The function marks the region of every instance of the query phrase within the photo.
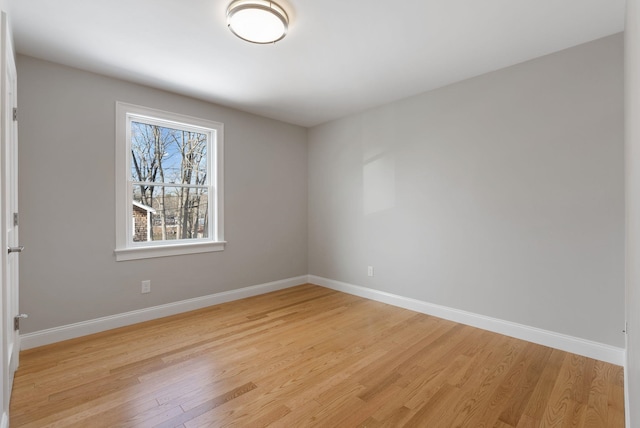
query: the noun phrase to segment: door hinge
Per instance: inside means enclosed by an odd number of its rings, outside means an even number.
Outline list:
[[[18,213],[14,213],[13,216],[13,226],[18,226],[19,220]]]
[[[26,314],[21,314],[14,317],[14,330],[17,331],[20,329],[20,320],[28,318],[28,315]]]
[[[18,119],[18,110],[17,108],[13,108],[13,121],[17,121]]]

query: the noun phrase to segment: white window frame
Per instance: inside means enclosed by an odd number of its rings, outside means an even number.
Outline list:
[[[121,261],[200,253],[224,250],[226,242],[224,238],[223,193],[223,157],[224,127],[221,123],[116,101],[116,247],[114,251],[117,261]],[[207,156],[209,202],[210,206],[209,215],[210,234],[207,238],[173,241],[133,242],[133,182],[131,174],[131,125],[132,120],[164,126],[173,126],[182,129],[196,130],[201,133],[209,134],[209,142]]]

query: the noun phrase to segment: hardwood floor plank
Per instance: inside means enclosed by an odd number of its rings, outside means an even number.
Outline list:
[[[265,408],[264,410],[255,417],[248,420],[245,426],[259,428],[267,427],[271,425],[275,424],[285,416],[291,413],[291,409],[284,405],[276,403],[273,409],[267,411]]]
[[[356,408],[339,419],[336,426],[344,426],[349,427],[366,425],[366,421],[373,419],[371,415],[384,404],[394,400],[401,391],[401,387],[392,383],[386,388],[378,391],[376,395],[369,397],[369,399]],[[379,425],[379,423],[370,422],[370,426]]]
[[[183,412],[183,413],[157,425],[157,428],[170,428],[187,423],[199,417],[204,414],[211,412],[214,409],[258,387],[250,381],[249,383],[242,385],[208,400],[195,407],[193,407]]]
[[[11,401],[10,418],[11,428],[76,427],[287,427],[475,427],[518,428],[549,426],[586,428],[599,427],[620,428],[624,426],[623,368],[309,284],[22,352]]]
[[[133,423],[133,426],[140,425],[138,422],[142,417],[150,411],[158,408],[157,403],[153,400],[144,401],[139,400],[123,403],[119,406],[110,408],[109,410],[101,412],[96,412],[90,411],[78,414],[66,419],[60,421],[60,425],[66,428],[82,428],[86,427],[99,428],[105,428],[112,427],[116,425],[123,426]]]
[[[473,382],[476,386],[470,389],[460,397],[458,403],[453,410],[454,424],[457,426],[486,426],[486,419],[491,418],[491,415],[496,415],[492,422],[496,422],[503,407],[497,407],[496,403],[491,400],[499,394],[499,389],[513,364],[517,361],[519,354],[526,344],[525,342],[515,340],[510,338],[505,344],[501,352],[495,354],[495,357],[482,373],[482,381],[478,382]],[[505,405],[504,400],[500,400],[500,405]],[[486,414],[487,410],[491,414]]]
[[[533,344],[528,344],[526,352],[528,363],[522,376],[520,376],[519,383],[516,387],[509,401],[505,406],[498,420],[505,424],[513,426],[517,426],[520,418],[542,374],[543,369],[551,354],[551,348],[540,346]]]
[[[563,362],[568,353],[553,349],[549,357],[533,392],[530,396],[522,416],[526,415],[527,417],[523,423],[528,423],[527,420],[533,420],[536,424],[540,424],[547,407],[547,403],[555,385]],[[522,424],[519,422],[518,427]]]
[[[607,369],[610,375],[608,386],[608,401],[607,426],[610,427],[624,426],[625,415],[624,412],[624,386],[623,382],[624,376],[622,368],[616,366],[608,365]]]
[[[283,428],[294,427],[303,427],[302,421],[307,419],[311,415],[315,415],[322,406],[316,400],[310,400],[296,408],[292,408],[291,412],[272,424],[273,427]]]
[[[412,410],[404,406],[396,408],[382,420],[380,426],[387,428],[399,427],[403,427],[412,415]]]
[[[415,427],[436,426],[437,421],[441,421],[448,418],[445,416],[450,408],[447,408],[447,404],[451,403],[453,397],[457,396],[460,392],[457,388],[445,383],[436,392],[428,401],[422,404],[406,423],[403,424],[404,427],[411,428]]]
[[[561,369],[549,399],[542,418],[543,425],[551,427],[563,426],[565,420],[572,418],[571,412],[574,406],[575,400],[575,388],[581,381],[581,375],[585,358],[575,355],[567,355],[564,359]]]
[[[520,419],[516,428],[541,428],[542,426],[539,420],[534,419],[528,415],[524,414]]]
[[[525,377],[526,370],[531,361],[529,354],[525,351],[532,351],[533,344],[525,344],[525,346],[516,351],[510,360],[503,360],[505,374],[500,376],[497,380],[496,386],[493,390],[493,392],[487,399],[481,410],[477,413],[475,418],[468,418],[468,426],[487,427],[504,424],[499,418],[514,395],[518,386]]]

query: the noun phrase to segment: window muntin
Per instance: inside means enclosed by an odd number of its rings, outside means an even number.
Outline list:
[[[117,165],[119,182],[117,192],[117,242],[116,255],[118,260],[124,260],[208,251],[222,250],[224,246],[222,234],[222,124],[218,123],[126,104],[118,102],[118,160]],[[148,230],[142,230],[146,224],[140,217],[145,212]]]

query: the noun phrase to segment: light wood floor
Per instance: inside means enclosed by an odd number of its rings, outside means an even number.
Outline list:
[[[290,427],[451,427],[624,427],[623,368],[312,285],[302,286],[23,352],[11,402],[11,427],[260,427],[267,426]]]

